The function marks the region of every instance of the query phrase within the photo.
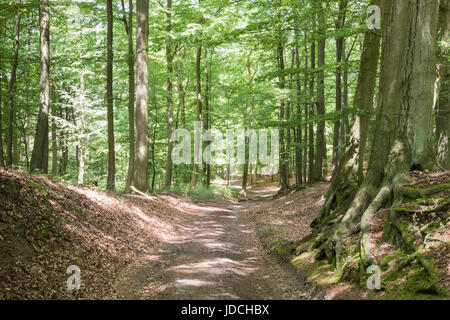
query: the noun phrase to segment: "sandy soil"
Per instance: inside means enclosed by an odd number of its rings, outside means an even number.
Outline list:
[[[193,218],[181,231],[180,237],[155,249],[153,253],[124,270],[116,289],[119,294],[116,298],[125,299],[309,299],[317,297],[317,290],[301,280],[298,276],[288,271],[286,266],[280,263],[261,248],[254,225],[248,215],[240,213],[245,209],[258,204],[271,198],[273,190],[269,189],[253,196],[253,201],[239,202],[223,201],[219,203],[205,203],[187,206],[183,209]]]

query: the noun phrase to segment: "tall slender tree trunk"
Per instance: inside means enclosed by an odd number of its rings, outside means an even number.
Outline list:
[[[166,168],[165,187],[170,188],[172,181],[172,170],[173,166],[172,159],[172,154],[173,144],[171,140],[171,136],[173,131],[173,115],[174,117],[173,108],[173,84],[172,80],[173,70],[173,64],[174,54],[172,45],[168,44],[166,46],[167,77],[167,94],[168,128],[168,144],[166,164]],[[167,0],[167,31],[170,36],[172,29],[172,23],[171,19],[172,15],[172,0]]]
[[[204,125],[204,129],[206,130],[210,129],[211,123],[210,124],[211,110],[210,101],[211,95],[211,67],[212,51],[209,56],[209,61],[208,59],[207,50],[205,47],[205,96],[204,94],[205,100],[205,108]],[[206,182],[206,186],[210,188],[211,178],[211,162],[205,164]],[[205,147],[211,143],[208,141],[205,142]]]
[[[305,185],[308,181],[307,179],[308,157],[308,141],[309,137],[308,132],[309,128],[308,124],[309,118],[309,105],[308,90],[307,92],[308,86],[308,80],[309,74],[308,69],[309,65],[308,58],[309,53],[308,50],[308,43],[306,37],[306,32],[305,32],[304,55],[304,65],[305,69],[304,73],[305,73],[303,84],[304,90],[304,115],[305,123],[304,127],[303,160],[303,174]]]
[[[36,131],[33,151],[30,166],[30,171],[32,174],[36,170],[46,173],[48,172],[48,146],[49,142],[48,140],[49,126],[48,122],[49,116],[49,78],[50,56],[50,36],[49,29],[50,25],[49,20],[50,18],[48,8],[47,0],[40,0],[40,50],[41,54],[40,67],[40,107]]]
[[[58,171],[58,160],[57,162],[58,157],[57,138],[57,128],[55,119],[52,119],[52,131],[51,135],[52,139],[52,176],[56,178]],[[56,112],[56,105],[52,105],[52,117],[56,117],[57,113]],[[25,142],[26,145],[26,139],[24,142]]]
[[[135,113],[134,109],[135,95],[135,72],[134,68],[135,58],[133,47],[133,1],[129,0],[128,23],[126,16],[124,1],[121,0],[123,13],[123,20],[128,39],[128,109],[128,118],[129,140],[129,157],[127,178],[125,191],[127,192],[131,191],[130,187],[134,172],[135,151]]]
[[[285,113],[286,101],[282,97],[280,108],[280,112],[279,116],[281,127],[279,135],[280,141],[280,177],[281,187],[280,191],[287,190],[289,186],[288,163],[289,159],[287,155],[285,143]],[[285,88],[285,74],[284,51],[283,45],[280,40],[278,43],[277,49],[279,76],[279,88],[284,91]]]
[[[177,89],[178,93],[179,105],[181,121],[181,128],[185,129],[186,125],[186,116],[185,101],[185,97],[186,93],[184,84],[183,83],[183,74],[184,70],[183,65],[181,62],[177,65]]]
[[[250,156],[250,152],[249,148],[252,138],[255,138],[251,135],[251,131],[253,128],[253,120],[254,104],[253,83],[253,79],[254,75],[252,74],[251,67],[250,53],[247,59],[247,70],[249,81],[250,100],[249,101],[248,127],[249,131],[247,133],[245,137],[245,161],[243,170],[242,191],[246,195],[247,188],[248,174],[252,175],[251,170],[249,174]],[[245,123],[246,121],[246,112],[244,112],[244,127],[246,127]],[[252,184],[254,180],[251,175],[250,180],[250,184]]]
[[[0,51],[0,167],[4,167],[4,158],[3,139],[3,120],[2,116],[3,98],[2,94],[3,88],[3,73],[4,75],[2,60],[2,56]]]
[[[111,191],[115,191],[115,154],[114,131],[113,90],[113,4],[112,0],[107,0],[107,70],[107,79],[106,90],[107,110],[108,134],[108,155],[107,178],[107,190]]]
[[[341,111],[343,102],[342,101],[342,57],[344,48],[344,44],[345,38],[341,37],[336,39],[336,60],[337,64],[336,71],[336,110],[337,112]],[[343,132],[345,132],[345,128],[341,126],[341,117],[334,121],[333,143],[332,174],[334,176],[338,167],[341,152],[339,148],[340,140],[342,140]],[[335,24],[337,34],[343,28],[345,24],[346,14],[347,0],[341,0],[339,3],[339,12],[337,20]]]
[[[437,54],[438,70],[438,78],[437,80],[439,89],[438,102],[435,113],[436,117],[437,154],[437,156],[439,163],[443,168],[450,169],[450,69],[448,65],[448,56],[449,52],[448,48],[440,48]],[[450,38],[450,5],[448,1],[441,1],[440,4],[438,41],[442,41]]]
[[[197,104],[197,113],[196,120],[201,123],[202,121],[202,99],[201,76],[201,65],[202,47],[200,44],[197,49],[196,60],[196,82]],[[195,141],[199,141],[194,147],[194,161],[193,172],[191,182],[191,184],[194,188],[197,184],[199,167],[198,163],[196,163],[195,159],[200,159],[201,147],[201,133],[196,129],[195,136]]]
[[[325,73],[324,69],[325,63],[325,55],[326,33],[325,19],[322,0],[316,2],[318,9],[319,32],[320,38],[318,42],[318,67],[319,69],[317,79],[317,115],[323,117],[325,114],[325,85],[324,87]],[[327,157],[326,151],[325,128],[325,120],[319,120],[317,127],[316,152],[315,163],[315,171],[314,180],[321,180],[326,177],[327,169],[326,159]]]
[[[294,51],[295,60],[297,72],[296,73],[296,100],[297,122],[298,122],[296,134],[295,160],[296,164],[296,184],[298,188],[303,183],[303,173],[302,169],[303,159],[303,151],[301,147],[302,141],[302,105],[301,101],[302,97],[301,87],[300,68],[300,61],[298,41],[298,37],[296,37],[296,41]]]
[[[179,104],[178,108],[181,128],[186,129],[186,105],[185,100],[187,87],[189,84],[189,77],[185,86],[184,81],[184,70],[182,61],[179,61],[176,65],[177,88]],[[179,169],[182,174],[182,180],[184,183],[189,182],[190,176],[186,175],[187,170],[184,170],[189,168],[189,165],[184,164],[180,164]],[[185,55],[185,51],[184,49],[182,57],[184,59]]]
[[[293,113],[293,98],[291,94],[293,90],[293,79],[292,72],[289,72],[288,77],[288,97],[286,105],[285,117],[287,125],[286,128],[286,162],[287,160],[286,169],[287,175],[288,185],[290,185],[291,175],[292,175],[291,168],[291,157],[292,135],[291,120],[291,116]],[[294,67],[295,60],[294,56],[291,51],[291,71]],[[284,59],[287,61],[289,59]],[[295,132],[294,137],[295,139]]]
[[[8,110],[9,114],[8,119],[8,134],[7,157],[7,166],[12,168],[13,164],[13,133],[14,129],[13,125],[14,119],[14,88],[16,80],[16,76],[18,63],[19,39],[20,33],[20,27],[22,12],[20,9],[17,14],[16,24],[16,28],[14,40],[14,53],[8,92],[9,100],[9,106]],[[19,0],[19,5],[22,2]]]
[[[79,102],[78,107],[80,111],[80,115],[78,119],[78,123],[76,123],[77,119],[76,120],[74,108],[72,108],[73,118],[74,124],[79,127],[80,130],[78,138],[77,154],[78,170],[78,184],[80,185],[84,184],[85,166],[86,163],[87,145],[88,140],[87,135],[87,120],[85,115],[87,110],[85,103],[85,75],[83,70],[80,76],[80,85]],[[79,53],[81,56],[81,44],[79,47]]]
[[[153,132],[151,146],[151,153],[152,173],[151,190],[154,191],[155,187],[156,172],[155,151],[156,136],[158,124],[158,106],[156,102],[156,98],[153,98],[153,103],[155,111],[155,121],[153,127]]]
[[[60,161],[59,162],[59,174],[61,177],[65,175],[66,171],[68,154],[68,148],[65,134],[64,129],[60,129],[59,136]],[[59,116],[62,120],[64,118],[63,114],[62,107],[60,107],[59,112]],[[69,121],[68,113],[66,108],[65,117],[66,121]]]
[[[149,4],[148,0],[139,0],[137,3],[137,9],[136,62],[136,71],[137,75],[136,90],[136,153],[134,173],[132,184],[134,187],[142,192],[146,192],[149,188],[148,173],[148,150],[149,146],[148,129],[148,44],[148,39],[149,29],[148,18]]]
[[[311,64],[309,90],[310,88],[310,95],[309,118],[309,147],[308,162],[309,160],[308,167],[308,182],[311,183],[315,181],[314,170],[314,127],[312,119],[314,118],[315,100],[314,90],[315,76],[315,63],[316,57],[315,50],[316,52],[315,46],[316,47],[314,40],[311,44]]]
[[[342,110],[348,108],[348,97],[349,99],[348,90],[348,59],[351,53],[351,51],[347,57],[346,50],[346,39],[344,36],[342,46],[342,51],[341,58],[343,63],[342,72]],[[345,144],[349,133],[350,128],[348,116],[345,112],[342,115],[340,123],[339,140],[339,145],[341,146]],[[339,149],[338,156],[340,162],[342,157],[342,156],[345,151],[344,149]]]

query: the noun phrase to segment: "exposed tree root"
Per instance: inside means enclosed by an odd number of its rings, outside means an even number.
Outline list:
[[[424,198],[443,191],[450,189],[450,184],[442,184],[434,186],[424,189],[416,189],[409,187],[404,186],[401,191],[403,195],[404,196],[411,199]]]

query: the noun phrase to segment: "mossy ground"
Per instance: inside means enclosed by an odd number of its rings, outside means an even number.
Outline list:
[[[311,282],[331,291],[344,286],[355,294],[349,295],[329,295],[333,298],[368,299],[448,299],[450,284],[450,242],[449,218],[450,214],[450,190],[442,190],[437,193],[426,195],[417,190],[447,185],[450,178],[450,172],[412,172],[407,188],[422,196],[415,198],[405,198],[404,202],[391,209],[389,207],[379,210],[375,215],[370,235],[372,259],[365,262],[360,259],[358,243],[359,235],[345,239],[345,247],[341,252],[336,265],[329,264],[326,260],[317,260],[317,250],[313,248],[314,233],[295,238],[286,235],[283,231],[291,221],[285,218],[299,214],[295,212],[309,212],[312,220],[317,214],[316,207],[319,200],[308,206],[302,204],[310,200],[310,188],[279,200],[283,204],[293,204],[284,208],[282,212],[269,213],[269,210],[263,211],[259,210],[254,216],[261,225],[260,229],[261,239],[271,251],[293,265]],[[380,268],[381,286],[380,290],[369,290],[366,283],[370,275],[366,272],[369,265],[374,264]],[[390,218],[392,213],[396,216],[396,225],[392,227],[392,222]],[[295,226],[299,231],[310,226],[305,224]],[[270,222],[276,219],[276,224]]]

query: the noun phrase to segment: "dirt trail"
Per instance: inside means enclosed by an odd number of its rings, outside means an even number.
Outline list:
[[[254,226],[244,214],[240,214],[240,210],[271,197],[271,191],[258,192],[257,200],[237,203],[227,202],[199,205],[192,209],[192,221],[181,229],[182,236],[172,243],[166,243],[138,263],[130,266],[125,272],[117,287],[118,298],[125,299],[292,299],[313,298],[311,286],[302,282],[299,277],[287,271],[287,266],[281,265],[261,248]]]

